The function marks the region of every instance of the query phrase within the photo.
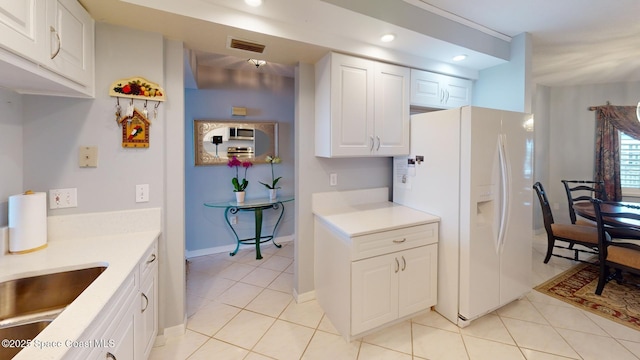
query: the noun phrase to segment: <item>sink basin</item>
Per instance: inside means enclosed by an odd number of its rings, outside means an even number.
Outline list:
[[[27,340],[32,340],[67,306],[77,298],[106,268],[105,266],[97,266],[83,269],[52,273],[6,281],[0,283],[0,339]],[[0,348],[0,359],[10,359],[20,351],[21,347],[4,347]]]
[[[68,305],[75,299],[105,270],[105,265],[83,269],[53,273],[16,279],[0,283],[0,324],[6,319],[50,310],[61,309]]]
[[[53,320],[42,320],[4,328],[0,328],[0,339],[12,341],[16,341],[12,344],[12,347],[8,347],[4,346],[0,347],[0,359],[11,359],[22,349],[21,345],[21,341],[26,340],[33,339]]]

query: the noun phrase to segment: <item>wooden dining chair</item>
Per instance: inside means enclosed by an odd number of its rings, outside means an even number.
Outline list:
[[[593,255],[598,253],[598,234],[596,226],[587,226],[572,224],[555,223],[549,202],[544,188],[540,182],[536,182],[533,186],[537,194],[541,206],[545,229],[547,233],[547,252],[544,261],[545,264],[550,260],[551,256],[559,257],[582,262],[590,262],[579,259],[579,253],[586,253]],[[553,252],[554,248],[570,250],[574,252],[574,256],[570,257],[559,254]],[[566,242],[569,246],[556,245],[556,241]],[[580,247],[575,247],[575,245],[580,245]]]
[[[598,258],[599,262],[599,278],[595,293],[601,295],[605,285],[608,281],[615,279],[619,282],[624,282],[622,272],[628,272],[633,274],[640,275],[640,247],[636,244],[624,240],[640,240],[640,206],[610,202],[605,202],[595,199],[591,201],[594,203],[598,233],[599,254]],[[616,225],[616,234],[613,240],[603,219],[615,218],[616,222],[621,225]],[[635,210],[627,212],[621,211],[612,212],[608,209],[607,204],[615,204],[617,208],[632,208]],[[628,226],[623,224],[631,224]]]
[[[582,201],[589,201],[592,199],[605,199],[604,185],[604,181],[574,180],[561,180],[564,186],[566,192],[571,223],[573,224],[589,226],[596,226],[595,222],[590,220],[577,217],[573,207],[574,203]]]

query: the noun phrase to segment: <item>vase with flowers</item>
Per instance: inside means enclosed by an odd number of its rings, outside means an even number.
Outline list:
[[[266,162],[271,164],[271,169],[272,179],[270,184],[261,182],[259,182],[263,185],[268,189],[269,193],[269,199],[272,201],[276,199],[276,192],[280,187],[276,186],[278,182],[282,177],[275,178],[273,165],[281,162],[280,158],[276,156],[266,156]]]
[[[252,166],[252,162],[248,161],[241,161],[235,156],[227,162],[227,166],[231,168],[235,168],[236,172],[236,176],[231,181],[234,188],[234,192],[236,196],[236,203],[244,203],[245,194],[245,190],[248,185],[248,181],[246,177],[248,168]],[[244,177],[240,181],[239,174],[239,169],[240,167],[244,168]]]

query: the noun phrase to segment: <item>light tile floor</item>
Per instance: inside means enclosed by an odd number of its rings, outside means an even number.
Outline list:
[[[640,359],[640,332],[600,317],[534,291],[527,296],[473,322],[468,327],[460,329],[435,312],[427,312],[359,340],[347,344],[338,334],[315,301],[296,304],[292,297],[293,271],[293,243],[285,243],[281,249],[272,246],[264,246],[264,259],[257,261],[253,250],[249,247],[244,248],[233,258],[225,253],[195,258],[189,261],[187,277],[187,303],[188,321],[186,334],[167,340],[166,344],[153,349],[150,359],[190,360],[201,359],[245,359],[249,360],[270,359],[374,359],[491,360],[616,359]],[[533,259],[534,284],[538,284],[574,265],[571,261],[553,257],[549,264],[543,264],[542,259],[546,248],[544,235],[534,238]]]

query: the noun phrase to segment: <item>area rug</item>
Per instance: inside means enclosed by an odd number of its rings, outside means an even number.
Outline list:
[[[625,273],[625,279],[630,278],[630,284],[619,284],[614,280],[607,283],[601,296],[595,294],[598,278],[598,267],[590,264],[580,264],[535,287],[535,290],[573,305],[640,331],[640,289],[632,283],[638,283],[639,278]]]

